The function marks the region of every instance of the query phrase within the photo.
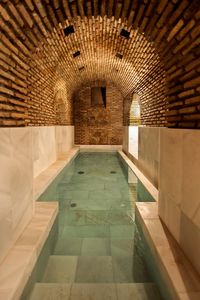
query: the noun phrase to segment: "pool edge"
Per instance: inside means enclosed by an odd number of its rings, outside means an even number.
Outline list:
[[[35,201],[36,200],[41,196],[41,195],[53,181],[56,177],[62,170],[63,168],[76,158],[76,157],[80,151],[80,147],[73,147],[67,152],[60,155],[57,160],[46,169],[34,179],[33,197]]]
[[[58,202],[36,202],[35,207],[35,213],[32,219],[14,245],[4,260],[1,265],[0,274],[0,299],[7,300],[16,300],[20,298],[27,283],[30,277],[41,252],[44,245],[47,239],[55,221],[58,213]]]
[[[151,252],[151,254],[155,260],[160,273],[163,278],[165,282],[166,287],[171,293],[171,298],[174,300],[183,300],[196,299],[200,298],[200,279],[199,275],[194,268],[182,251],[181,249],[166,227],[162,222],[159,217],[158,212],[158,203],[154,202],[136,202],[136,206],[135,215],[138,220],[142,230],[142,234],[143,234],[147,242]]]
[[[147,178],[136,166],[128,157],[122,150],[118,150],[117,152],[127,164],[131,169],[136,176],[142,183],[147,190],[155,200],[156,201],[158,201],[158,190]]]

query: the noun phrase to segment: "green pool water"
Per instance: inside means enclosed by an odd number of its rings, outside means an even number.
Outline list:
[[[59,201],[58,230],[57,239],[55,243],[39,281],[35,286],[31,295],[31,300],[39,299],[74,300],[97,300],[109,299],[126,300],[152,300],[161,299],[157,288],[145,263],[142,241],[138,232],[134,217],[134,201],[154,201],[151,196],[119,156],[115,153],[88,153],[82,152],[61,172],[39,199],[39,201]]]

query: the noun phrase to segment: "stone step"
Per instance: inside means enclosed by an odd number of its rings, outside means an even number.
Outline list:
[[[120,256],[69,256],[51,255],[49,259],[43,278],[42,282],[51,283],[116,283],[149,282],[149,277],[148,272],[144,266],[141,262],[140,256],[134,257],[130,255]]]
[[[118,238],[114,239],[106,238],[94,238],[70,238],[64,239],[60,238],[57,243],[54,251],[53,255],[78,256],[110,256],[108,255],[115,256],[123,256],[127,255],[133,256],[134,252],[134,239]]]
[[[36,283],[29,300],[93,300],[142,300],[161,300],[159,292],[155,284],[151,283],[133,283],[125,284],[101,283],[76,283],[72,284],[48,283]]]

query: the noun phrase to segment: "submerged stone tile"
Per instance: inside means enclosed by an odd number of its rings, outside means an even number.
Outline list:
[[[77,205],[74,207],[69,209],[76,210],[106,210],[108,209],[108,205],[106,199],[102,199],[104,198],[96,200],[90,199],[84,201],[77,199],[75,200],[77,201],[73,201],[70,203],[74,203]]]
[[[145,283],[136,283],[132,284],[117,284],[117,290],[118,300],[125,300],[123,299],[130,300],[161,300],[158,289],[157,289],[155,285],[150,283],[149,284]]]
[[[124,256],[129,255],[129,256],[133,255],[134,251],[134,243],[133,239],[112,239],[110,240],[111,254],[113,256]]]
[[[110,250],[110,241],[109,239],[101,238],[84,238],[83,241],[81,255],[84,256],[109,256],[111,251]]]
[[[85,211],[85,221],[87,225],[95,224],[104,225],[108,225],[109,223],[108,215],[108,211],[102,210],[87,210],[89,211]]]
[[[108,213],[108,223],[112,225],[129,225],[133,223],[132,216],[132,212],[125,209],[120,209],[122,210],[110,210]]]
[[[102,283],[94,284],[86,284],[88,283],[81,284],[77,283],[72,285],[71,296],[70,300],[86,300],[90,299],[95,300],[117,300],[116,288],[115,284],[100,284]]]
[[[54,256],[50,256],[45,272],[42,282],[47,282],[54,283],[58,282],[62,283],[73,282],[75,277],[76,270],[77,264],[77,257],[75,256],[62,256],[52,255]]]
[[[99,282],[104,283],[114,282],[113,277],[112,261],[112,257],[110,256],[91,256],[89,257],[85,256],[81,256],[83,257],[79,257],[75,282],[83,283],[95,283]]]
[[[71,284],[64,284],[46,283],[36,283],[33,290],[31,295],[30,300],[40,300],[38,299],[45,300],[53,299],[60,300],[64,300],[62,299],[68,300],[70,296],[70,294]]]
[[[110,230],[109,226],[103,225],[87,225],[83,226],[65,226],[61,237],[64,238],[94,238],[98,237],[100,238],[109,237],[110,235]]]
[[[81,255],[82,243],[83,240],[80,238],[64,239],[60,238],[60,240],[59,238],[55,247],[55,249],[53,253],[55,255],[65,255],[71,256],[69,255],[75,256],[73,255],[77,256]]]
[[[111,224],[110,229],[111,238],[128,239],[133,239],[134,237],[134,226],[132,225],[112,225]]]

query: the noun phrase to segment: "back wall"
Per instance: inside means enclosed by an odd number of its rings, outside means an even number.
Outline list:
[[[75,97],[74,104],[74,114],[75,136],[75,144],[106,145],[121,145],[122,143],[123,110],[123,98],[119,90],[115,88],[112,84],[106,84],[106,107],[98,105],[94,106],[91,103],[91,87],[98,86],[98,84],[94,84],[96,85],[86,86],[79,90]],[[103,86],[100,83],[99,86]]]

